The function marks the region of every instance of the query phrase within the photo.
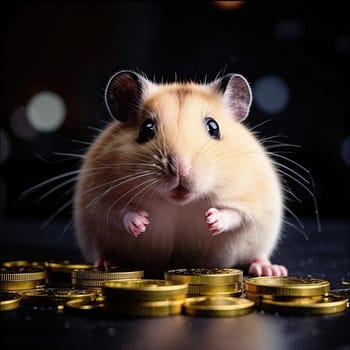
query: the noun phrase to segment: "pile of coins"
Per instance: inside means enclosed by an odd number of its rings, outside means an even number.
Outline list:
[[[245,279],[245,292],[246,298],[254,301],[259,309],[272,312],[276,312],[290,314],[295,314],[310,315],[336,313],[346,310],[348,301],[344,296],[330,292],[330,284],[327,280],[308,277],[257,277]]]
[[[238,296],[242,294],[243,271],[238,269],[224,268],[213,268],[209,269],[203,268],[198,268],[194,269],[180,269],[165,271],[164,276],[165,280],[187,283],[189,287],[189,291],[188,292],[189,296]]]
[[[257,310],[305,315],[312,314],[324,314],[341,312],[347,309],[349,294],[334,293],[330,288],[330,283],[326,280],[307,277],[256,277],[243,279],[243,270],[228,268],[205,268],[168,270],[164,272],[164,279],[145,279],[143,270],[122,269],[118,267],[96,268],[89,263],[67,261],[30,262],[21,260],[1,263],[0,272],[0,311],[14,310],[23,305],[45,306],[50,305],[65,312],[96,313],[100,315],[114,315],[122,317],[155,317],[181,314],[209,317],[229,317],[245,315]]]

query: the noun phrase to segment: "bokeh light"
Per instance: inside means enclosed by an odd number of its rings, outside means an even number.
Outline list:
[[[244,6],[246,2],[244,1],[213,1],[213,3],[214,5],[222,10],[235,10],[240,8]]]
[[[25,140],[32,140],[38,135],[33,129],[29,123],[28,119],[26,115],[26,108],[23,106],[19,106],[21,107],[16,108],[12,114],[10,120],[10,125],[13,133],[19,138]]]
[[[6,133],[3,129],[0,129],[0,162],[1,164],[5,162],[9,157],[11,152],[11,146],[10,141]]]
[[[57,94],[51,91],[42,91],[33,96],[28,103],[26,110],[26,112],[29,123],[34,130],[45,133],[54,131],[60,128],[64,122],[66,114],[66,107],[64,102],[62,98]]]
[[[266,113],[275,114],[281,112],[286,106],[289,100],[290,94],[289,89],[287,84],[281,77],[274,75],[267,75],[258,79],[255,83],[253,87],[253,97],[257,105],[262,111]]]
[[[303,36],[305,30],[305,26],[303,22],[299,19],[286,19],[277,23],[275,27],[275,34],[277,38],[284,41],[288,41],[295,40]]]

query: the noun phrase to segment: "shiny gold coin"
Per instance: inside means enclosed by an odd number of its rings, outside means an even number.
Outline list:
[[[22,297],[21,295],[17,293],[5,292],[0,292],[0,311],[8,311],[13,310],[19,308],[21,301]]]
[[[97,287],[101,287],[103,281],[112,280],[138,279],[144,278],[144,271],[142,270],[123,269],[118,267],[110,267],[106,269],[96,268],[92,268],[84,270],[73,270],[71,274],[72,284],[73,286],[88,287],[96,288]]]
[[[45,269],[45,261],[36,261],[18,260],[14,260],[12,261],[6,261],[1,264],[3,265],[1,266],[10,268],[27,267],[36,267],[40,268]]]
[[[179,281],[183,283],[200,285],[205,284],[229,284],[241,282],[243,279],[243,271],[238,269],[224,268],[194,268],[192,269],[181,269],[169,270],[164,273],[165,280]]]
[[[317,301],[307,304],[303,302],[298,302],[297,300],[289,301],[277,301],[273,300],[263,299],[261,301],[260,307],[264,310],[272,312],[277,312],[282,313],[304,315],[310,315],[331,314],[341,312],[346,310],[348,300],[344,296],[335,294],[330,294],[323,297],[322,300]]]
[[[89,269],[93,267],[92,263],[81,261],[74,262],[69,260],[63,260],[61,261],[51,261],[45,262],[45,266],[50,272],[72,274],[70,273],[74,270],[83,269]]]
[[[244,283],[245,285],[245,291],[248,293],[252,293],[268,295],[269,294],[281,296],[314,296],[327,294],[330,289],[330,283],[324,279],[320,279],[307,277],[280,277],[274,276],[272,277],[268,276],[266,277],[258,277],[246,279]]]
[[[185,297],[188,292],[188,285],[179,282],[153,279],[141,279],[137,280],[127,280],[107,281],[102,283],[102,290],[103,294],[108,300],[121,301],[153,301],[181,299],[185,298]]]
[[[43,288],[43,289],[27,291],[21,293],[24,302],[39,305],[55,304],[64,303],[70,300],[78,299],[86,301],[94,299],[96,295],[95,293],[90,291],[81,289],[63,288]]]
[[[102,297],[97,297],[97,298],[90,300],[79,299],[71,300],[67,301],[64,306],[66,310],[83,313],[86,314],[86,313],[91,314],[99,314],[103,312],[104,310],[104,298]]]
[[[46,272],[43,268],[27,267],[0,267],[0,289],[2,290],[17,291],[30,289],[44,287],[46,282]]]
[[[199,284],[201,285],[193,284],[189,284],[188,294],[195,295],[205,295],[210,294],[225,293],[229,293],[231,294],[241,292],[242,286],[243,285],[239,282],[235,283],[227,284]]]
[[[260,305],[262,301],[262,300],[283,301],[293,302],[293,301],[300,304],[308,304],[316,302],[322,301],[324,297],[324,295],[300,297],[281,296],[269,294],[262,294],[252,293],[247,291],[245,294],[245,297],[256,302],[256,305]]]
[[[148,301],[131,303],[126,302],[120,303],[108,302],[106,298],[105,309],[107,312],[121,316],[142,317],[154,317],[167,316],[179,314],[182,312],[182,306],[185,300],[185,298],[177,300]]]
[[[249,313],[253,311],[255,303],[252,301],[244,298],[226,297],[210,297],[203,296],[199,297],[195,297],[187,298],[184,303],[183,308],[184,312],[189,315],[203,316],[214,317],[230,317],[244,315]]]

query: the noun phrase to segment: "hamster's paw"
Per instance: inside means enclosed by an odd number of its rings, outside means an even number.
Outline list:
[[[124,225],[128,232],[132,234],[136,237],[137,237],[142,233],[146,231],[146,226],[150,223],[149,218],[148,220],[149,214],[145,211],[139,211],[137,212],[127,212],[124,214],[123,221]]]
[[[212,233],[213,236],[217,235],[227,230],[232,229],[236,227],[240,224],[241,220],[240,216],[235,210],[231,209],[225,209],[209,208],[205,214],[205,223],[207,224],[208,228]]]
[[[281,265],[271,264],[270,260],[259,258],[255,258],[257,259],[253,259],[249,265],[248,270],[248,274],[254,276],[286,276],[288,275],[288,271],[286,267]]]

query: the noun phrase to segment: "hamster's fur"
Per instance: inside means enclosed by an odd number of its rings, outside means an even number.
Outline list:
[[[283,196],[279,177],[267,153],[254,135],[242,122],[248,114],[252,97],[249,85],[245,78],[238,74],[230,74],[207,84],[198,84],[193,82],[157,84],[134,72],[122,71],[115,74],[107,84],[105,98],[108,110],[115,119],[94,141],[85,156],[75,189],[74,204],[74,221],[77,238],[85,258],[94,261],[96,266],[111,263],[126,267],[142,268],[146,271],[163,271],[171,268],[224,267],[246,266],[251,275],[287,275],[287,269],[283,266],[271,264],[270,258],[279,241],[283,212]]]

